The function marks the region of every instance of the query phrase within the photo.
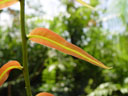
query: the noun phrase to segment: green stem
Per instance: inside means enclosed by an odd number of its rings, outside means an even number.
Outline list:
[[[22,51],[23,59],[22,57],[23,63],[23,73],[25,82],[25,86],[27,94],[27,96],[32,96],[31,90],[29,77],[28,64],[28,59],[27,44],[27,39],[25,31],[25,0],[20,0],[20,13],[21,27],[21,31],[22,45]]]

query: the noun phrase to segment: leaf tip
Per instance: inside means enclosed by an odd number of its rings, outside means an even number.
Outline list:
[[[55,96],[53,94],[45,92],[40,92],[42,93],[39,93],[35,96]]]
[[[114,67],[108,67],[104,65],[102,68],[107,69],[112,69]]]
[[[82,0],[76,0],[76,1],[85,6],[91,9],[92,10],[96,11],[96,8],[93,7]]]

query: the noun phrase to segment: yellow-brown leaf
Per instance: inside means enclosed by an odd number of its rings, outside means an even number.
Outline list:
[[[9,75],[10,71],[14,69],[18,69],[21,70],[22,68],[22,66],[18,63],[20,62],[14,61],[9,61],[9,62],[3,65],[0,69],[0,86],[6,81]]]
[[[80,48],[75,45],[68,42],[63,38],[57,34],[48,29],[44,28],[37,28],[33,30],[28,36],[29,39],[35,42],[49,47],[54,48],[60,51],[71,55],[81,59],[89,62],[100,67],[108,69],[110,68],[106,66],[102,63],[96,59]]]
[[[76,1],[85,6],[93,10],[97,10],[96,9],[82,0],[76,0]]]
[[[19,1],[17,0],[0,0],[0,9],[2,9],[14,4],[15,3]]]
[[[37,96],[53,96],[55,95],[45,92],[43,92],[36,95]]]

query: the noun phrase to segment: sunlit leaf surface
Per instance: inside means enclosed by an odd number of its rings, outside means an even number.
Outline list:
[[[96,9],[88,4],[82,0],[76,0],[76,1],[85,6],[93,10],[97,10]]]
[[[36,95],[37,96],[54,96],[54,95],[49,93],[43,92]]]
[[[60,51],[71,55],[84,60],[89,62],[95,65],[99,66],[103,68],[109,69],[110,68],[106,66],[102,63],[96,59],[80,48],[75,45],[68,42],[63,38],[57,34],[48,29],[44,28],[37,28],[33,30],[28,36],[29,39],[35,42],[49,47],[54,48]]]
[[[17,0],[0,0],[0,9],[5,8],[19,1]]]
[[[16,61],[11,61],[3,65],[0,69],[0,86],[6,81],[9,75],[10,71],[14,69],[18,69],[21,70],[22,68],[22,66]]]

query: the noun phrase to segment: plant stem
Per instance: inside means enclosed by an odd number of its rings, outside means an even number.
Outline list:
[[[25,0],[20,0],[20,13],[21,27],[21,31],[22,45],[22,52],[23,58],[22,56],[23,64],[23,72],[25,83],[25,87],[27,94],[27,96],[32,96],[31,90],[29,77],[28,64],[28,59],[27,44],[27,39],[25,31]]]

